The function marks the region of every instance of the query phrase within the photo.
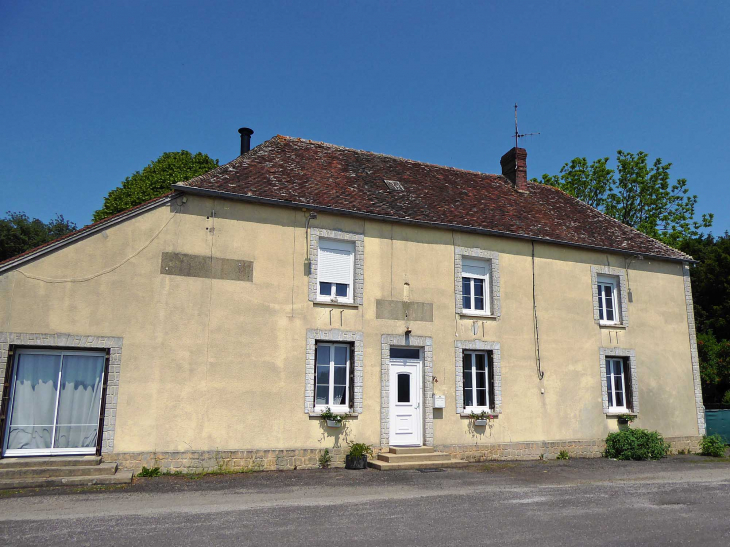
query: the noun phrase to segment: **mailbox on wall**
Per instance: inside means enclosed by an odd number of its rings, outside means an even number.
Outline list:
[[[445,397],[444,395],[434,395],[433,398],[434,399],[433,403],[433,407],[436,408],[445,408],[446,404]]]

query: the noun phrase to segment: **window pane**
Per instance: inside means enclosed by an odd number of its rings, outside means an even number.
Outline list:
[[[474,293],[475,297],[483,297],[484,295],[484,280],[475,278],[473,281],[474,281]]]
[[[405,373],[401,373],[397,375],[397,402],[402,403],[410,403],[410,375]]]
[[[607,321],[613,321],[614,319],[613,289],[612,285],[605,285],[604,290],[605,295],[606,317]]]
[[[464,277],[462,280],[462,287],[463,301],[462,305],[464,309],[471,309],[471,278]]]
[[[390,348],[390,358],[411,359],[420,359],[420,350],[416,348]]]
[[[316,384],[319,386],[328,386],[329,382],[329,365],[325,366],[319,365],[317,368],[317,373]]]
[[[330,362],[330,346],[326,345],[317,345],[317,365],[325,365],[329,366]]]
[[[599,320],[604,320],[604,314],[603,307],[604,309],[603,300],[603,286],[599,284],[597,287],[598,296],[599,308]]]
[[[472,354],[463,354],[463,381],[465,389],[471,389],[472,385]]]
[[[486,389],[477,389],[477,406],[484,407],[488,406],[487,405],[487,395],[486,397],[487,392]]]
[[[348,360],[349,346],[335,346],[334,349],[335,352],[334,357],[334,365],[346,365]]]
[[[615,393],[616,397],[616,407],[623,407],[624,405],[623,396],[622,392],[621,392],[617,390]]]
[[[334,390],[333,405],[346,405],[346,386],[334,386]]]
[[[609,408],[614,406],[613,401],[613,393],[611,388],[611,384],[609,383],[608,386],[608,404]],[[609,382],[610,382],[610,376],[609,378]]]
[[[337,283],[336,286],[336,290],[335,295],[338,297],[347,297],[348,295],[348,285],[346,284]]]
[[[345,385],[347,382],[347,366],[334,366],[334,384],[339,385]]]
[[[316,391],[316,397],[315,404],[319,406],[320,405],[325,405],[329,404],[328,399],[329,389],[329,385],[318,385]]]
[[[477,370],[476,373],[476,387],[479,389],[485,389],[486,387],[486,371],[482,370],[482,371]]]
[[[484,298],[482,297],[475,297],[474,308],[474,309],[480,311],[484,311],[485,309],[484,302]]]
[[[469,407],[473,406],[473,394],[472,389],[465,386],[464,391],[464,405],[465,407]]]

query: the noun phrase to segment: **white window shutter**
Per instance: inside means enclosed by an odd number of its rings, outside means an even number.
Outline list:
[[[319,253],[318,278],[320,282],[338,283],[352,285],[352,267],[354,252],[354,244],[350,243],[333,242],[320,240]]]

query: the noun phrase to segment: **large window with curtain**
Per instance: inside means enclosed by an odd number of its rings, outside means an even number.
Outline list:
[[[6,456],[69,454],[92,454],[96,452],[106,357],[103,352],[21,349],[15,352],[11,379],[7,426],[4,436],[3,451]]]

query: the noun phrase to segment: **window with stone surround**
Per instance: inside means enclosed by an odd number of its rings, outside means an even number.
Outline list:
[[[456,247],[455,249],[455,295],[456,313],[468,316],[498,317],[501,315],[500,292],[499,253],[476,248]]]
[[[363,301],[364,275],[364,236],[360,234],[317,228],[310,228],[309,255],[310,259],[309,282],[309,301],[345,305],[361,305]]]
[[[609,415],[615,414],[630,413],[638,414],[639,410],[638,389],[638,381],[636,367],[635,351],[631,349],[617,348],[600,348],[599,357],[601,379],[603,412]]]
[[[458,414],[464,415],[485,411],[491,414],[500,414],[502,409],[501,388],[501,351],[499,342],[488,342],[479,340],[455,341],[456,397],[456,410]]]
[[[591,266],[591,278],[593,298],[594,321],[601,326],[628,327],[628,296],[625,269],[603,266]]]
[[[358,414],[362,412],[363,346],[363,336],[361,332],[335,330],[309,329],[307,335],[305,378],[305,412],[311,415],[318,415],[328,407],[334,412],[342,414],[349,413]]]

